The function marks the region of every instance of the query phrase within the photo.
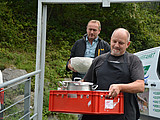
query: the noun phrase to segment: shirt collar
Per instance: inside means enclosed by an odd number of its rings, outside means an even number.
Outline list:
[[[93,40],[93,41],[97,42],[99,37],[97,35],[97,38]],[[86,36],[86,41],[88,41],[88,36]]]

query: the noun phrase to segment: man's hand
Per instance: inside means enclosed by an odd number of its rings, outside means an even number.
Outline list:
[[[71,66],[71,60],[69,60],[68,68],[72,71],[74,72],[78,72]]]
[[[80,82],[85,82],[84,79],[81,79]]]
[[[109,92],[109,97],[116,97],[120,92],[135,93],[140,93],[144,92],[144,80],[137,80],[131,83],[125,84],[114,84],[110,85]]]
[[[109,97],[113,98],[117,96],[120,92],[120,85],[118,84],[112,84],[111,86],[110,84],[109,93]]]

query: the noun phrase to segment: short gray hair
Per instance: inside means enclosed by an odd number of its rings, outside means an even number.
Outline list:
[[[129,43],[130,39],[130,34],[128,30],[123,28],[117,28],[117,30],[116,28],[112,34],[111,39],[113,37],[114,33],[118,30],[123,30],[125,33],[126,31],[126,33],[128,37],[127,39]]]

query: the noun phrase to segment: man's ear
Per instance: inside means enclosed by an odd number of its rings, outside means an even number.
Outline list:
[[[97,34],[100,34],[101,30],[102,29],[99,29],[99,33]]]
[[[127,48],[128,48],[131,42],[130,40],[127,44]]]

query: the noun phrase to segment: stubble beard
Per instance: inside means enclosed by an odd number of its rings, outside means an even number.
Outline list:
[[[111,54],[115,56],[120,56],[121,54],[120,55],[120,50],[113,49],[112,51],[111,49]]]

